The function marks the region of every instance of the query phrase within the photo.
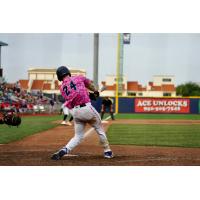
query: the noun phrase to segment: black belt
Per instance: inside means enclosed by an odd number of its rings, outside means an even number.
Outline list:
[[[72,108],[79,107],[85,107],[86,105],[87,104],[82,104],[80,105],[75,106]]]

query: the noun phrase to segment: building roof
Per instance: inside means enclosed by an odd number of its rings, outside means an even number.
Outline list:
[[[172,84],[163,84],[162,87],[162,91],[176,91],[175,86]]]
[[[43,86],[43,90],[51,90],[51,84],[49,83],[44,83]]]
[[[29,80],[19,80],[20,86],[22,89],[27,90],[28,88],[28,86]]]
[[[132,91],[138,91],[138,82],[136,81],[130,81],[128,82],[127,83],[127,90]]]
[[[116,84],[112,85],[104,85],[106,86],[106,90],[109,91],[115,91],[116,89]],[[122,84],[122,90],[125,90],[125,84]]]
[[[57,80],[55,80],[54,84],[55,82],[55,90],[59,90],[60,88],[59,81]]]
[[[44,80],[33,80],[33,81],[32,85],[31,90],[42,90],[43,88]]]
[[[8,46],[8,44],[1,41],[0,42],[0,46]]]
[[[162,86],[152,86],[151,89],[151,91],[162,91]]]
[[[116,84],[112,85],[106,85],[106,90],[111,91],[116,90]]]
[[[146,87],[142,87],[142,85],[140,83],[138,86],[138,91],[146,91]]]
[[[174,85],[172,84],[163,84],[160,86],[153,86],[151,87],[151,91],[167,91],[172,92],[176,91],[176,89]]]

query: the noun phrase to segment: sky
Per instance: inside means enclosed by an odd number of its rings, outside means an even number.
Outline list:
[[[123,68],[124,74],[128,79],[130,81],[137,81],[145,85],[150,81],[152,81],[154,75],[174,75],[176,85],[190,81],[199,82],[200,66],[200,58],[199,54],[200,50],[200,33],[195,33],[131,33],[131,45],[124,45],[124,59]],[[2,66],[4,70],[4,76],[8,82],[14,82],[20,79],[27,79],[28,75],[27,70],[31,67],[58,67],[62,65],[72,67],[86,69],[87,77],[91,79],[93,78],[93,33],[0,33],[0,41],[8,43],[8,46],[2,48]],[[99,33],[99,83],[105,80],[107,75],[112,75],[116,74],[117,56],[117,33]]]

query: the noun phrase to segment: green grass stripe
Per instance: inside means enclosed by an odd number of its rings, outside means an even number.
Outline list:
[[[110,144],[121,145],[127,145],[150,146],[164,146],[185,147],[200,147],[200,125],[148,125],[150,124],[144,125],[136,125],[126,124],[128,125],[120,124],[113,124],[109,127],[108,132],[108,137]]]
[[[39,132],[47,130],[53,128],[57,126],[57,124],[53,123],[52,122],[61,118],[61,116],[29,116],[25,117],[22,117],[22,121],[21,125],[17,128],[18,127],[10,127],[4,124],[2,125],[0,125],[0,144],[3,144],[19,140],[27,136],[32,135]]]
[[[200,115],[198,114],[122,114],[120,113],[115,116],[116,119],[185,119],[196,120],[200,120]]]

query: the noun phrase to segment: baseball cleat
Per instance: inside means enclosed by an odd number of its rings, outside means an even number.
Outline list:
[[[68,124],[64,121],[60,124],[62,125],[66,125]]]
[[[60,159],[66,154],[67,150],[63,149],[60,150],[52,155],[51,159],[54,160],[59,160]]]
[[[108,152],[104,152],[104,158],[113,158],[113,154],[112,151],[106,151]]]
[[[69,122],[67,122],[66,125],[71,126],[73,125]]]

